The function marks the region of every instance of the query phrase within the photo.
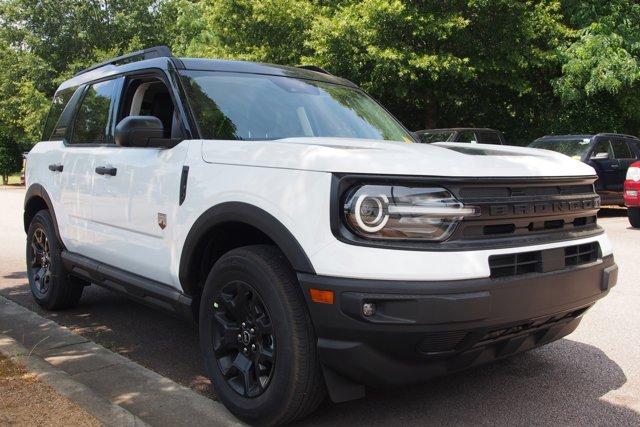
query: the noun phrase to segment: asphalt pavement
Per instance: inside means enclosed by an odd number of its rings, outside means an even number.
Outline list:
[[[430,381],[420,386],[385,390],[369,390],[366,399],[340,404],[325,402],[318,411],[300,425],[506,425],[640,425],[640,244],[640,230],[630,229],[624,209],[604,209],[599,220],[614,243],[616,260],[620,267],[619,284],[589,312],[576,332],[550,345],[494,363]],[[195,325],[131,301],[96,286],[86,288],[79,307],[68,311],[52,313],[41,310],[32,299],[27,283],[24,261],[25,251],[25,235],[22,225],[23,189],[0,188],[0,294],[37,313],[67,327],[71,330],[158,373],[214,399],[215,394],[204,374]]]

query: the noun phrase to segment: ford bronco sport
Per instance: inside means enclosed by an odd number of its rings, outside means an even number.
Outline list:
[[[595,220],[599,205],[593,168],[560,154],[517,147],[460,144],[432,145],[418,143],[400,123],[352,83],[324,71],[244,62],[172,57],[168,49],[160,46],[120,57],[83,71],[62,84],[54,96],[42,140],[29,152],[24,219],[28,276],[33,296],[42,307],[53,310],[76,306],[86,285],[96,284],[170,311],[195,318],[198,323],[204,364],[220,399],[236,416],[250,423],[275,424],[299,419],[315,409],[327,393],[335,402],[363,397],[366,386],[383,387],[413,383],[541,346],[573,332],[586,311],[616,283],[617,271],[610,242]]]

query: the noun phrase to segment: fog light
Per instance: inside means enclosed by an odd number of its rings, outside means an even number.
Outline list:
[[[376,308],[376,307],[375,303],[369,303],[371,302],[367,303],[364,303],[362,307],[362,312],[365,317],[369,317],[375,314]]]

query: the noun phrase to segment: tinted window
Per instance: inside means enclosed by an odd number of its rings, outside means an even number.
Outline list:
[[[457,142],[470,142],[475,143],[477,142],[477,138],[474,132],[473,132],[465,131],[467,132],[463,132],[457,137]]]
[[[639,159],[640,159],[640,145],[637,141],[633,140],[635,141],[628,141],[629,148],[631,149],[632,154],[634,158]]]
[[[420,134],[419,137],[420,141],[424,143],[445,142],[452,136],[453,132],[446,132],[435,131],[431,132],[425,132]]]
[[[190,103],[194,111],[202,138],[210,139],[245,140],[274,140],[286,138],[323,137],[356,138],[413,142],[412,136],[388,113],[374,101],[362,92],[354,88],[322,82],[277,76],[214,72],[192,71],[184,73],[184,81]]]
[[[634,158],[625,140],[616,138],[612,140],[613,147],[613,151],[616,159],[627,159]]]
[[[111,102],[116,84],[116,80],[112,80],[93,84],[87,89],[85,94],[76,114],[73,127],[73,133],[70,143],[105,143],[110,142],[110,134],[108,130],[109,115]]]
[[[73,87],[74,88],[67,88],[56,92],[53,98],[51,106],[45,122],[43,133],[42,140],[49,140],[52,136],[53,131],[66,106],[77,88]]]
[[[593,157],[599,154],[603,153],[607,153],[610,159],[614,158],[613,146],[612,148],[611,140],[607,138],[608,139],[600,139],[597,141],[593,151],[591,155]]]
[[[502,143],[500,137],[500,135],[494,132],[479,132],[477,133],[478,141],[479,143],[486,144],[494,144],[501,145]]]
[[[546,138],[537,140],[530,144],[529,147],[534,148],[545,149],[557,152],[571,157],[575,159],[580,159],[585,154],[589,147],[591,140],[590,138],[584,138],[568,139],[564,138],[560,139]],[[604,146],[604,152],[607,152],[606,144],[607,146],[609,141],[601,141],[606,143]],[[594,149],[594,155],[596,152]]]

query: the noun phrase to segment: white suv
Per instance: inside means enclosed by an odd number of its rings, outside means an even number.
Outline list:
[[[84,285],[98,284],[159,307],[195,318],[198,322],[205,365],[219,398],[235,415],[250,423],[277,424],[301,418],[316,408],[327,392],[335,402],[362,397],[366,386],[381,387],[412,383],[530,349],[563,337],[576,328],[584,312],[607,293],[618,277],[611,246],[595,218],[599,205],[593,168],[553,152],[515,147],[459,144],[419,144],[394,117],[350,82],[317,69],[203,59],[178,59],[162,46],[120,57],[84,71],[63,83],[55,94],[42,139],[29,154],[24,218],[29,279],[34,298],[46,309],[60,309],[78,304]]]

